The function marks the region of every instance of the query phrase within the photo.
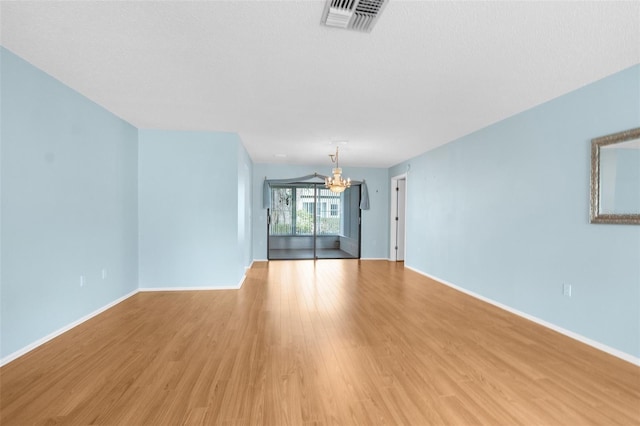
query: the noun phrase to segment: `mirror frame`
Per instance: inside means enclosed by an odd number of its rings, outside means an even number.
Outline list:
[[[592,139],[591,144],[591,174],[590,197],[590,223],[629,224],[640,224],[640,213],[624,214],[605,214],[600,212],[600,151],[601,147],[640,138],[640,128],[636,128]]]

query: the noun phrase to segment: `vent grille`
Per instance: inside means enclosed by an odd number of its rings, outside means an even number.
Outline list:
[[[328,26],[347,29],[351,29],[364,32],[370,32],[375,24],[388,0],[327,0],[322,22]]]

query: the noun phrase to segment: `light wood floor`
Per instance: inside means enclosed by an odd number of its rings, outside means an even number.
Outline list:
[[[271,249],[269,252],[269,260],[289,260],[312,259],[314,258],[314,254],[313,249]],[[318,259],[352,259],[356,258],[345,251],[338,249],[317,249],[315,254]]]
[[[385,261],[325,260],[255,263],[240,291],[140,293],[0,369],[2,425],[55,424],[163,425],[196,424],[264,424],[268,425],[355,424],[442,424],[533,425],[640,424],[640,372],[639,368],[429,280],[397,264]]]

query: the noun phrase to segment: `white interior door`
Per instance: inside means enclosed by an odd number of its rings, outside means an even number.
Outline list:
[[[398,216],[397,225],[397,236],[396,243],[397,251],[396,261],[404,261],[405,255],[405,217],[406,195],[406,179],[400,179],[398,181],[397,199],[398,209],[397,218]]]
[[[406,218],[406,174],[398,176],[392,178],[391,183],[391,206],[390,243],[390,259],[396,261],[404,261],[405,255]]]

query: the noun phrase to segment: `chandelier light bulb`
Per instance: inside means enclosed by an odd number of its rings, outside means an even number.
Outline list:
[[[336,147],[336,154],[330,154],[331,161],[337,165],[332,171],[333,177],[329,177],[325,178],[325,186],[331,191],[335,193],[340,193],[344,191],[351,186],[351,179],[349,178],[346,179],[342,178],[342,170],[339,166],[339,156],[338,147]]]

